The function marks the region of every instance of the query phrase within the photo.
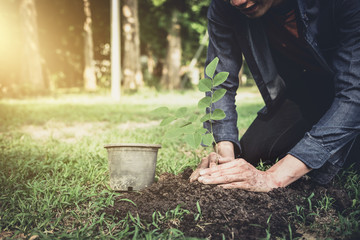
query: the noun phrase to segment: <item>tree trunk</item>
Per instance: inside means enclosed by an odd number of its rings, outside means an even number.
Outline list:
[[[149,74],[152,75],[153,75],[155,66],[156,66],[156,64],[153,53],[150,49],[149,47],[149,50],[146,52],[148,53],[147,58],[148,56],[147,63],[147,69]]]
[[[140,50],[139,25],[138,14],[138,0],[123,0],[122,12],[124,17],[123,23],[124,43],[124,47],[123,64],[124,74],[123,85],[125,89],[138,89],[144,85],[142,71],[141,73]]]
[[[120,0],[111,0],[111,95],[114,100],[119,101],[121,96],[121,53],[120,55],[121,50],[120,25]]]
[[[183,83],[186,83],[190,77],[190,79],[192,84],[194,85],[198,85],[199,83],[200,72],[198,68],[196,68],[196,65],[201,54],[205,46],[208,41],[209,37],[208,35],[208,31],[206,31],[200,43],[200,45],[198,49],[195,54],[186,70],[187,74],[185,74],[185,79],[184,77]]]
[[[180,88],[181,84],[180,72],[181,64],[181,53],[182,55],[181,46],[181,40],[180,33],[181,27],[179,23],[179,13],[175,8],[172,13],[171,26],[168,36],[167,35],[168,47],[166,61],[164,64],[162,77],[161,82],[162,86],[166,88],[171,90]]]
[[[97,87],[95,71],[94,50],[93,44],[92,23],[90,4],[89,0],[83,0],[84,5],[84,9],[85,19],[83,30],[84,28],[84,63],[85,63],[83,75],[84,79],[84,86],[85,90],[92,91],[96,90]]]
[[[45,89],[45,84],[43,75],[42,71],[41,58],[39,48],[38,39],[37,18],[36,20],[37,15],[36,11],[35,0],[22,0],[20,6],[20,12],[22,24],[23,34],[23,57],[24,61],[21,63],[22,71],[21,78],[24,85],[28,84],[32,88],[41,91]]]

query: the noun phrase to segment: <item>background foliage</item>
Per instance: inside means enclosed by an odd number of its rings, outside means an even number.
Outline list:
[[[84,54],[83,24],[85,19],[82,0],[35,0],[39,40],[39,46],[44,77],[49,90],[82,88],[83,84]],[[206,15],[210,0],[186,0],[182,1],[172,0],[140,0],[138,6],[140,29],[140,41],[142,65],[142,69],[146,86],[159,86],[159,84],[166,55],[167,38],[172,10],[176,8],[180,13],[181,37],[181,46],[182,50],[181,63],[184,67],[188,66],[195,54],[206,31],[207,20]],[[27,95],[27,89],[21,81],[19,69],[23,63],[22,52],[22,35],[19,8],[21,0],[2,0],[0,4],[0,33],[2,37],[0,41],[0,48],[2,52],[0,68],[0,96],[15,97]],[[97,83],[101,90],[110,86],[110,0],[90,0],[92,15],[92,25]],[[202,74],[207,50],[203,50],[197,62],[197,67]],[[155,62],[154,72],[149,73],[146,65],[150,56]],[[187,87],[192,87],[191,83],[181,85]],[[245,74],[250,75],[246,70]],[[181,74],[184,80],[184,73]]]

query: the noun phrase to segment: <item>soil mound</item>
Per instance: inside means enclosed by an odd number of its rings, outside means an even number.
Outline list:
[[[160,226],[163,229],[176,228],[180,230],[188,237],[193,237],[213,239],[249,239],[257,239],[266,237],[268,231],[272,237],[279,236],[303,237],[304,232],[293,224],[295,219],[299,222],[325,224],[330,223],[337,215],[337,211],[342,211],[349,206],[350,201],[345,191],[337,189],[333,186],[320,186],[304,178],[299,180],[286,188],[276,189],[268,193],[256,193],[235,189],[224,189],[220,187],[209,185],[204,185],[197,182],[190,183],[188,179],[193,170],[188,169],[178,176],[167,173],[161,175],[158,182],[139,192],[127,192],[123,194],[115,201],[114,206],[105,210],[106,214],[112,215],[119,220],[124,218],[129,211],[134,217],[138,214],[141,219],[149,223],[153,222],[153,212],[160,212],[163,216],[167,211],[176,209],[180,212],[179,206],[187,211],[183,212],[181,219],[170,219]],[[335,199],[332,209],[323,214],[310,214],[310,209],[315,210],[315,205],[326,195]],[[313,232],[312,236],[321,238],[321,232]],[[136,206],[130,202],[121,199],[128,199],[134,202]],[[288,223],[292,221],[290,234]]]

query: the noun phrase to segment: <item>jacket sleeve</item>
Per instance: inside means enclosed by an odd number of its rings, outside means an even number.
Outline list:
[[[227,80],[218,87],[226,89],[227,91],[224,97],[217,102],[213,104],[213,109],[219,108],[225,111],[226,117],[224,120],[212,121],[212,126],[214,137],[216,142],[223,141],[230,141],[234,143],[235,149],[235,155],[239,154],[240,148],[237,124],[237,115],[235,103],[235,98],[239,83],[238,76],[239,71],[242,64],[242,53],[236,40],[234,32],[231,26],[231,19],[230,15],[233,10],[230,5],[222,0],[213,0],[210,5],[208,12],[208,21],[209,43],[207,55],[206,65],[212,61],[216,56],[220,59],[215,74],[219,72],[229,72],[229,76]],[[204,127],[209,130],[211,129],[209,120],[208,122],[204,122]]]
[[[335,74],[334,78],[335,94],[334,99],[329,109],[320,120],[289,153],[302,161],[311,168],[318,169],[326,163],[341,167],[351,145],[354,140],[360,133],[360,1],[356,0],[339,1],[336,10],[335,19],[338,24],[338,29],[339,45],[329,63]]]

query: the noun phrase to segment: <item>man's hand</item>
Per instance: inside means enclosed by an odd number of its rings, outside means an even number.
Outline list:
[[[190,182],[196,181],[199,177],[200,175],[200,171],[203,169],[211,168],[219,164],[229,162],[235,159],[234,154],[234,147],[232,142],[224,141],[216,144],[218,155],[214,152],[210,153],[207,157],[202,158],[201,162],[198,166],[196,170],[191,174],[190,178]]]
[[[243,159],[237,159],[233,161],[209,168],[199,170],[200,178],[199,176],[198,181],[204,184],[217,184],[222,187],[227,188],[237,188],[250,191],[263,192],[268,192],[275,188],[287,186],[298,179],[302,176],[311,171],[302,161],[290,155],[288,155],[282,159],[266,171],[260,171]]]
[[[198,181],[204,184],[219,184],[219,186],[226,188],[237,188],[246,190],[250,191],[263,192],[267,192],[277,187],[274,180],[272,175],[270,173],[258,170],[252,165],[243,159],[236,159],[236,160],[210,168],[200,170],[200,176],[198,179]]]

